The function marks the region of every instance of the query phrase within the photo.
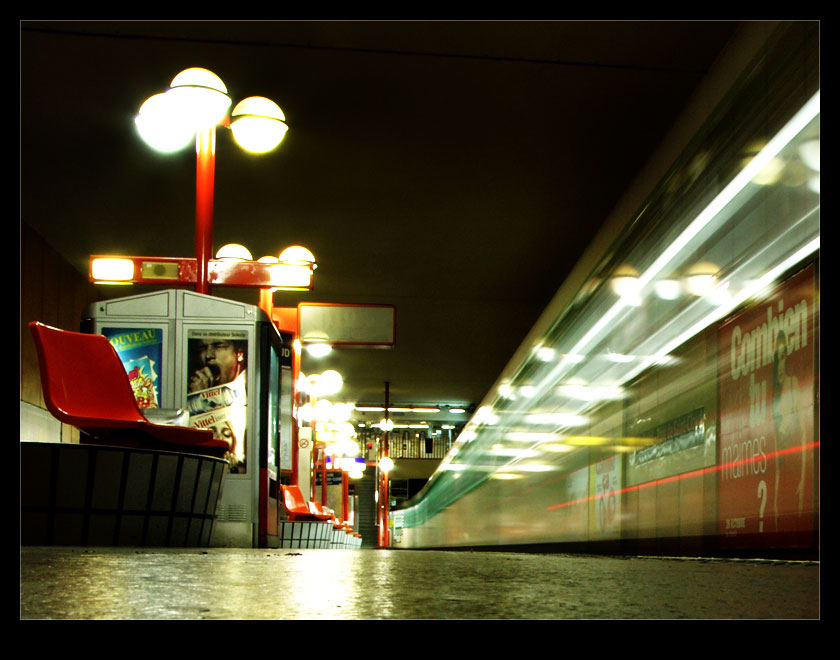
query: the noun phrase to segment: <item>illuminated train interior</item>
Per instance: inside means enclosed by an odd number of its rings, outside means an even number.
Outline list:
[[[819,397],[820,111],[818,38],[795,27],[774,35],[738,79],[597,263],[560,305],[551,304],[423,490],[391,515],[393,548],[512,548],[682,554],[819,552]]]

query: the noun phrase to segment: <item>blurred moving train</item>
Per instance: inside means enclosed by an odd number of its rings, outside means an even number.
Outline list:
[[[631,191],[603,233],[567,280],[422,491],[391,514],[390,545],[395,548],[491,548],[605,551],[632,554],[797,554],[816,557],[819,551],[819,393],[820,161],[819,23],[760,24],[735,43],[659,153],[671,167],[650,165],[658,183]]]

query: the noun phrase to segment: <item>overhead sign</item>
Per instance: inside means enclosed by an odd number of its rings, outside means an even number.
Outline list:
[[[390,305],[337,304],[326,303],[299,303],[298,308],[298,336],[303,343],[325,342],[333,346],[351,346],[388,348],[395,346],[395,307]]]

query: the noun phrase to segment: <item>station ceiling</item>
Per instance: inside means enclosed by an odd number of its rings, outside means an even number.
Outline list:
[[[178,71],[198,65],[219,74],[234,100],[261,94],[280,104],[291,128],[278,151],[261,157],[247,156],[223,133],[217,142],[214,247],[236,242],[248,247],[256,259],[297,243],[309,247],[318,261],[314,289],[304,294],[276,293],[275,306],[295,306],[299,301],[395,305],[397,343],[391,350],[341,349],[317,362],[305,358],[304,372],[337,369],[345,378],[342,400],[368,404],[383,403],[387,381],[391,405],[475,405],[480,402],[618,200],[658,144],[739,24],[726,21],[440,21],[128,21],[22,21],[20,36],[20,138],[21,218],[85,275],[90,254],[194,256],[195,158],[190,149],[171,157],[154,154],[138,139],[132,120],[143,100],[165,89]],[[224,289],[214,294],[257,304],[257,291]],[[102,298],[129,294],[102,287]]]

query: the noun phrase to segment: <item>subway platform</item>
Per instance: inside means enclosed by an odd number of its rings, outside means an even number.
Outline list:
[[[22,547],[20,554],[20,620],[670,620],[818,620],[820,616],[820,562],[802,561],[635,557],[461,551],[265,549],[200,548],[186,549],[61,547]]]

